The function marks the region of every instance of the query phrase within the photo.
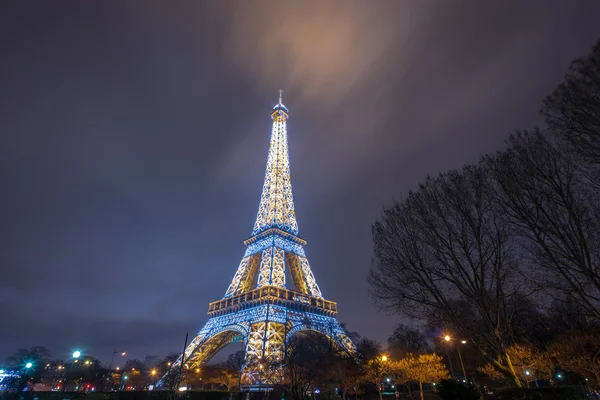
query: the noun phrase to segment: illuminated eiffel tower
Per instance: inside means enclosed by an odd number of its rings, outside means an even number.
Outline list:
[[[222,300],[210,303],[208,311],[209,319],[172,367],[194,368],[200,367],[222,348],[232,342],[243,341],[245,353],[240,383],[247,386],[270,385],[281,379],[277,372],[285,361],[285,347],[294,334],[304,330],[318,331],[331,339],[339,348],[353,356],[355,352],[354,345],[336,319],[337,303],[324,299],[311,270],[303,246],[307,243],[299,237],[291,186],[286,124],[289,112],[282,102],[280,90],[279,102],[273,109],[271,115],[273,123],[264,183],[257,216],[251,237],[244,241],[247,248],[235,275]],[[288,267],[294,290],[286,288],[286,269]]]

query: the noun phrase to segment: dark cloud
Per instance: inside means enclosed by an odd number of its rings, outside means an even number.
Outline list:
[[[0,176],[4,192],[0,199],[0,299],[11,323],[0,326],[0,359],[20,346],[46,344],[58,353],[74,345],[86,345],[100,357],[114,347],[129,347],[140,354],[177,351],[186,331],[195,332],[205,322],[207,303],[223,296],[244,251],[241,241],[250,234],[260,194],[270,130],[269,111],[281,87],[291,112],[289,127],[292,176],[300,233],[308,240],[307,253],[324,296],[339,302],[340,319],[362,334],[383,341],[399,318],[377,314],[367,294],[366,278],[371,256],[370,226],[384,204],[404,194],[427,175],[458,167],[500,147],[508,132],[538,123],[537,111],[543,98],[560,80],[570,60],[585,53],[600,36],[597,18],[600,8],[596,2],[531,1],[513,2],[343,2],[332,1],[286,2],[255,1],[187,3],[135,2],[71,3],[69,7],[13,2],[0,5],[0,53],[3,59],[0,77]]]

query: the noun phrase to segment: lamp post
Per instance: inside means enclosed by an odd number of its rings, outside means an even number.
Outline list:
[[[70,373],[72,369],[74,363],[77,362],[78,358],[81,356],[81,352],[77,350],[73,352],[72,356],[73,360],[73,362],[71,362],[69,367],[66,373],[65,378],[63,383],[62,392],[63,393],[65,392],[68,381],[68,376]]]
[[[466,372],[461,354],[460,347],[461,346],[456,346],[458,352],[459,358],[461,365],[465,382],[466,384],[468,380],[466,373]],[[465,340],[461,340],[460,344],[465,344],[468,342]]]
[[[450,353],[448,347],[446,347],[446,351],[449,365],[451,376],[454,380],[455,378],[455,376],[451,358],[450,355]],[[444,339],[446,342],[450,342],[451,341],[451,337],[445,334]]]
[[[120,352],[122,357],[126,355],[126,352],[122,350],[117,350],[116,347],[113,351],[110,363],[108,369],[108,375],[106,381],[106,386],[107,388],[112,385],[110,385],[110,380],[112,375],[111,373],[115,355]]]
[[[157,370],[156,369],[152,369],[151,371],[151,375],[153,378],[153,386],[157,385],[156,384],[156,379],[155,377],[157,373]]]
[[[109,372],[111,370],[112,364],[113,364],[115,355],[119,352],[121,352],[121,356],[125,356],[126,354],[126,352],[122,350],[118,350],[115,348],[112,354],[111,361],[108,368]]]

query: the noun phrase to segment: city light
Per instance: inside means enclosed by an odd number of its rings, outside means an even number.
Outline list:
[[[27,362],[29,363],[26,363],[25,367],[28,369],[32,367],[32,363],[31,362]]]
[[[461,342],[462,344],[466,344],[468,342],[466,340],[462,340]]]
[[[526,370],[525,373],[528,377],[530,375],[530,371]]]
[[[126,352],[124,351],[120,354],[123,356],[127,355],[126,354]]]
[[[450,341],[451,339],[451,337],[447,335],[444,337],[445,342],[446,341]]]
[[[384,360],[384,362],[388,360],[386,359],[388,359],[386,355],[383,355],[381,358],[383,362]]]
[[[4,369],[0,369],[0,374],[4,374],[5,372],[5,370]]]
[[[76,359],[80,357],[81,356],[81,352],[79,351],[75,351],[74,353],[73,351],[72,357]]]
[[[151,375],[155,375],[157,373],[156,369],[152,369],[154,370],[151,370]]]

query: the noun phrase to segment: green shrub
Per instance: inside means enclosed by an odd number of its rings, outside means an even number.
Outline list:
[[[525,388],[511,388],[498,390],[495,394],[495,399],[500,400],[578,400],[585,399],[585,392],[583,387],[577,386],[559,386],[555,387]]]
[[[443,380],[437,385],[437,391],[442,400],[479,400],[479,394],[477,389],[471,384],[465,384],[461,382],[451,379]]]

